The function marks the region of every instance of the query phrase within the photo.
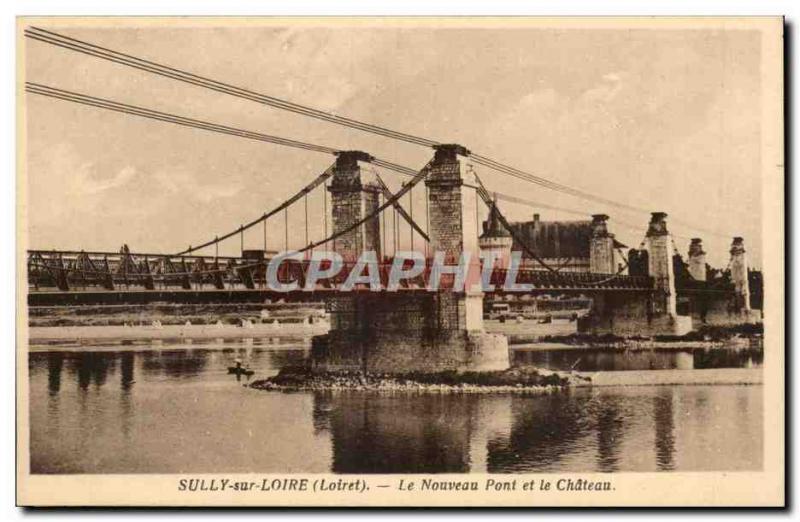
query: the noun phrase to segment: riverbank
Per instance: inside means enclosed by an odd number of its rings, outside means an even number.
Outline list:
[[[556,392],[575,383],[571,382],[583,378],[576,375],[564,375],[559,372],[543,372],[534,368],[514,368],[502,371],[480,372],[463,372],[447,371],[430,373],[380,374],[365,374],[350,372],[342,372],[312,373],[307,367],[286,367],[273,377],[253,382],[251,388],[268,391],[315,391],[320,390],[387,391],[403,391],[453,393],[489,393],[506,392],[530,394],[543,394]]]
[[[280,323],[276,321],[268,323],[252,323],[246,327],[227,324],[197,325],[190,324],[186,325],[112,326],[74,326],[52,327],[32,327],[28,329],[29,344],[42,344],[71,341],[75,342],[90,341],[96,342],[100,341],[122,343],[130,341],[153,340],[183,340],[187,339],[198,340],[263,338],[287,336],[309,336],[325,334],[328,330],[330,325],[323,320],[312,323]]]
[[[305,367],[288,367],[281,370],[278,375],[251,383],[250,388],[268,391],[379,391],[387,392],[404,391],[450,393],[508,393],[541,394],[550,393],[574,387],[652,386],[677,385],[763,385],[763,371],[759,368],[733,368],[694,370],[661,370],[577,372],[560,372],[527,367],[489,372],[460,372],[450,371],[430,373],[376,374],[366,375],[354,372],[332,372],[315,374]]]
[[[741,347],[761,346],[763,342],[763,324],[745,324],[728,327],[706,326],[682,336],[658,336],[648,337],[640,336],[622,337],[609,334],[599,335],[572,333],[566,335],[533,333],[528,334],[508,333],[509,344],[515,349],[524,349],[563,350],[567,349],[584,350],[604,349],[623,350],[650,350],[654,349],[665,350],[673,349],[678,350],[702,348]]]
[[[329,321],[317,319],[312,322],[307,318],[301,321],[282,321],[278,319],[270,319],[265,322],[253,322],[243,326],[228,323],[196,324],[101,325],[83,326],[31,326],[28,330],[29,340],[33,343],[92,340],[96,341],[170,340],[193,339],[199,340],[218,339],[236,339],[283,336],[311,336],[326,334],[330,327]],[[760,335],[749,335],[735,334],[723,339],[710,337],[698,339],[696,335],[677,337],[673,339],[645,338],[629,338],[573,334],[566,336],[535,336],[531,338],[510,337],[509,343],[514,350],[546,351],[551,350],[594,350],[598,349],[621,350],[681,350],[702,348],[747,347],[761,346],[763,340]]]
[[[240,325],[243,319],[254,323],[278,321],[282,324],[300,323],[325,319],[326,315],[323,303],[230,303],[196,304],[156,303],[137,305],[132,304],[120,305],[50,306],[33,306],[28,308],[29,314],[28,321],[29,327],[61,327],[147,325],[157,321],[164,325],[182,325],[188,322],[195,325],[214,325],[219,322],[228,325]]]
[[[579,372],[584,379],[577,379],[573,385],[577,387],[590,386],[594,387],[627,386],[695,385],[763,385],[763,372],[761,368],[721,368],[719,369],[699,369],[684,370],[678,369],[660,370]]]
[[[512,349],[516,351],[595,351],[599,350],[616,351],[628,351],[632,352],[657,350],[662,351],[683,351],[699,349],[716,349],[759,348],[764,344],[760,338],[752,338],[738,337],[723,341],[664,341],[623,339],[618,341],[608,342],[589,340],[581,344],[570,343],[563,341],[558,342],[548,341],[540,341],[520,343],[509,343]]]

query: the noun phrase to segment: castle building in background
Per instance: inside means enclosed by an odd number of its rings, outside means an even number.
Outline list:
[[[591,272],[590,256],[593,234],[596,228],[593,220],[558,221],[542,221],[539,214],[533,214],[533,221],[517,222],[510,223],[516,237],[521,240],[549,265],[559,268],[563,272]],[[528,255],[519,243],[514,239],[511,250],[518,250],[523,252],[523,266],[538,267],[538,263]],[[614,249],[622,249],[627,247],[609,235]],[[621,267],[615,266],[613,273]]]

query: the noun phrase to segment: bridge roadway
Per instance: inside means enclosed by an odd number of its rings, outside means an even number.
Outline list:
[[[336,276],[321,279],[312,290],[304,290],[310,261],[284,261],[279,267],[277,278],[280,283],[298,282],[300,289],[287,292],[269,288],[266,283],[266,265],[269,260],[235,257],[189,256],[162,256],[126,253],[29,251],[28,259],[29,305],[132,304],[163,302],[189,303],[290,301],[307,301],[322,300],[339,292],[355,264],[347,262]],[[651,292],[654,286],[652,277],[566,272],[551,272],[521,267],[515,279],[515,283],[531,285],[524,293],[530,294],[624,292]],[[426,292],[433,262],[429,260],[420,276],[401,281],[399,292]],[[382,292],[386,290],[393,261],[389,259],[378,265]],[[494,269],[490,283],[500,290],[488,293],[509,293],[502,289],[508,270]],[[440,292],[452,287],[452,276],[442,275]],[[357,285],[352,291],[370,292],[368,285]]]
[[[61,291],[57,290],[31,290],[28,295],[28,306],[63,306],[168,303],[192,304],[234,303],[294,302],[307,302],[322,301],[342,292],[336,289],[319,286],[314,291],[300,290],[281,292],[264,288],[257,289],[235,288],[220,290],[212,288],[189,290],[172,288],[151,290],[135,289],[124,289],[106,290],[102,289]],[[648,292],[652,290],[640,288],[599,288],[595,287],[577,288],[548,288],[538,287],[523,293],[527,295],[562,294],[576,294],[589,295],[599,292]],[[430,291],[423,287],[398,288],[398,293],[421,293]],[[353,292],[374,293],[367,287],[354,287]],[[504,292],[485,292],[487,298]]]

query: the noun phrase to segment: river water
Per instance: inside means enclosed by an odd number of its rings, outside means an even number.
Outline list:
[[[676,386],[584,388],[542,396],[498,394],[445,394],[402,392],[268,392],[249,389],[226,370],[240,356],[262,378],[276,373],[283,365],[300,363],[309,349],[300,342],[294,345],[253,342],[181,346],[95,347],[90,351],[66,347],[30,353],[31,472],[40,473],[336,472],[341,473],[535,472],[757,470],[762,468],[763,399],[761,386]],[[641,354],[558,353],[526,353],[515,356],[515,363],[570,368],[580,356],[578,370],[663,368],[708,367],[759,367],[760,355],[749,351],[688,351]]]

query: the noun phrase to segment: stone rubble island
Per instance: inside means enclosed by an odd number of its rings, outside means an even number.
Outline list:
[[[545,394],[558,391],[580,380],[584,381],[589,379],[575,375],[552,372],[545,373],[533,368],[514,368],[502,371],[467,372],[445,371],[431,373],[365,374],[357,372],[335,372],[315,373],[305,366],[284,367],[276,376],[253,382],[250,387],[262,390],[289,391],[316,390],[406,391],[457,393],[482,393],[505,392]]]

